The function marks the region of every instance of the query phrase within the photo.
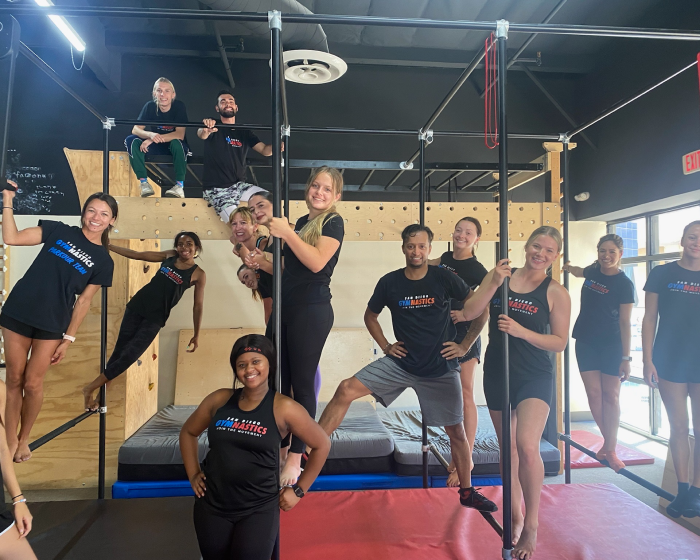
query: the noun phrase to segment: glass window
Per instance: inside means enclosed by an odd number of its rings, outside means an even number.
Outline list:
[[[624,257],[635,257],[647,255],[646,244],[646,232],[647,230],[645,217],[636,220],[614,224],[612,228],[612,232],[618,235],[623,239],[624,245]]]
[[[643,378],[642,363],[642,324],[644,313],[645,296],[643,289],[646,279],[646,263],[630,263],[621,265],[622,270],[632,281],[635,287],[636,302],[632,310],[631,325],[631,355],[633,359],[631,366],[632,371],[631,375],[641,379]]]
[[[621,418],[621,422],[628,424],[647,433],[651,433],[650,417],[650,389],[646,384],[631,381],[627,381],[622,384],[620,392]]]
[[[700,220],[700,206],[695,206],[661,214],[658,216],[659,248],[659,254],[668,253],[681,252],[680,242],[684,227],[691,222],[696,220]]]

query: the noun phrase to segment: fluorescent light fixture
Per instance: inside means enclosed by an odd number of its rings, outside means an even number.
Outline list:
[[[49,18],[71,43],[75,49],[81,52],[85,50],[85,43],[64,17],[55,15],[48,15]],[[55,5],[49,0],[35,0],[36,4],[42,7],[49,7]]]

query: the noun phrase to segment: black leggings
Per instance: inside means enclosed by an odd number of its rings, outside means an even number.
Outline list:
[[[240,518],[226,518],[216,514],[200,499],[196,499],[194,509],[194,524],[201,554],[203,560],[270,560],[277,535],[279,524],[279,507],[276,501],[265,509]]]
[[[314,387],[315,376],[325,342],[333,325],[334,315],[330,302],[289,306],[282,306],[281,340],[279,346],[281,353],[281,385],[282,393],[289,396],[293,393],[293,398],[307,410],[311,418],[315,418],[317,403]],[[297,437],[292,437],[290,452],[301,453],[305,450],[306,444]]]
[[[112,354],[106,366],[104,374],[107,379],[112,380],[125,371],[145,352],[159,333],[161,326],[126,308],[116,343]]]

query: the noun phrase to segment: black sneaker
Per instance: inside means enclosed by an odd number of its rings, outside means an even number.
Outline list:
[[[680,518],[687,506],[688,490],[681,492],[679,492],[675,499],[667,505],[666,510],[668,515],[673,518]]]
[[[460,502],[462,506],[474,509],[481,512],[490,512],[488,513],[496,512],[498,508],[495,503],[488,499],[483,494],[478,491],[481,490],[470,486],[470,488],[460,488],[459,490]]]

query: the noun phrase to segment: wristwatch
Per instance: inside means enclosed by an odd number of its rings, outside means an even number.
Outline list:
[[[622,360],[625,361],[632,362],[632,357],[630,356],[622,356]]]
[[[297,484],[292,485],[292,489],[296,496],[300,499],[304,497],[305,493],[301,487]]]

